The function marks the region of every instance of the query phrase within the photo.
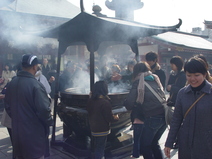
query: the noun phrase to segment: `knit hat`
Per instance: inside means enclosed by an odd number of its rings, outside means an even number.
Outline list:
[[[28,54],[26,54],[22,56],[22,66],[24,67],[28,67],[33,66],[38,64],[39,62],[37,58],[37,56]]]

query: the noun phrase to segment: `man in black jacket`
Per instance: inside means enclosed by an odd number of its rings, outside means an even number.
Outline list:
[[[51,72],[51,68],[48,63],[48,59],[46,58],[43,59],[42,69],[42,73],[47,79],[48,81],[49,79],[48,74],[50,70]]]
[[[159,77],[161,83],[165,91],[165,87],[166,77],[165,73],[161,68],[161,67],[158,63],[158,54],[154,52],[148,52],[145,56],[147,63],[149,64],[151,68],[151,72],[155,74]]]
[[[47,95],[46,91],[44,87],[40,82],[36,80],[34,76],[37,71],[37,67],[38,61],[37,57],[33,55],[23,55],[22,60],[22,66],[23,70],[18,72],[16,77],[8,84],[7,89],[5,96],[5,108],[8,114],[12,120],[12,130],[13,152],[16,159],[44,159],[45,152],[48,146],[46,140],[49,133],[49,126],[53,125],[53,120],[51,114],[50,106],[50,102]]]

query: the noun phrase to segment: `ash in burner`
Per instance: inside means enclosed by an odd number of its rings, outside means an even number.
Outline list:
[[[90,89],[88,88],[83,88],[77,87],[79,88],[69,88],[65,90],[65,92],[77,94],[89,94],[90,93]]]

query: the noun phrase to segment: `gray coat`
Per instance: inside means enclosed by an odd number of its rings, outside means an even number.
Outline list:
[[[44,86],[40,82],[35,79],[33,75],[28,72],[24,71],[20,71],[18,74],[8,85],[5,97],[5,108],[12,120],[12,129],[13,151],[15,156],[22,156],[28,159],[37,158],[43,156],[45,152],[46,143],[45,141],[48,134],[48,130],[49,126],[53,124],[53,121],[50,112],[50,102],[48,98]]]
[[[178,94],[172,121],[170,129],[165,146],[171,148],[174,142],[176,137],[178,136],[179,146],[179,159],[212,159],[212,88],[211,90],[212,85],[206,81],[206,85],[198,92],[194,95],[190,85],[181,89]],[[206,95],[202,97],[190,111],[184,121],[183,118],[184,115],[188,109],[192,104],[202,93],[206,93]]]

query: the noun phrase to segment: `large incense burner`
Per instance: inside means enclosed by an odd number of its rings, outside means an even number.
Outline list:
[[[73,153],[79,152],[80,153],[75,155],[79,156],[80,155],[84,155],[91,152],[88,151],[90,148],[90,141],[91,137],[87,113],[86,109],[86,105],[89,98],[89,95],[85,93],[78,93],[80,92],[84,92],[84,90],[79,88],[70,88],[65,91],[60,93],[61,98],[61,102],[58,106],[58,113],[61,119],[64,123],[64,135],[66,142],[68,146],[64,146],[64,148]],[[108,137],[108,142],[107,146],[106,151],[108,150],[108,155],[112,155],[111,149],[115,149],[121,146],[124,146],[122,142],[129,139],[131,144],[131,136],[122,133],[121,130],[129,126],[130,122],[130,112],[123,106],[123,102],[129,92],[124,92],[122,93],[110,93],[109,96],[112,102],[112,111],[114,115],[118,113],[120,118],[119,121],[115,122],[111,124],[111,133]],[[70,148],[70,142],[72,146]],[[122,140],[121,142],[117,140]],[[119,138],[122,137],[122,139]]]

